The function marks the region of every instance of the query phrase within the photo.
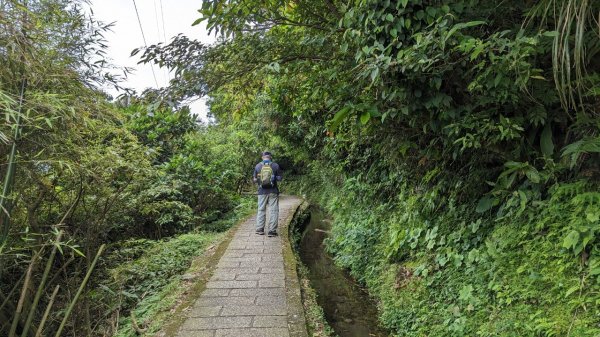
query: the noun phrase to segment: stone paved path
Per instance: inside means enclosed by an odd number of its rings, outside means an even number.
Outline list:
[[[220,260],[213,275],[206,284],[206,288],[187,315],[188,317],[179,330],[178,337],[289,337],[293,330],[289,314],[298,309],[290,308],[286,295],[286,274],[283,257],[281,236],[270,238],[265,235],[261,236],[254,234],[255,215],[240,226]],[[281,197],[280,202],[280,211],[279,215],[280,233],[286,226],[301,200],[294,197]]]

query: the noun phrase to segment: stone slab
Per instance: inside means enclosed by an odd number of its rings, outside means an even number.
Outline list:
[[[250,329],[220,329],[215,332],[215,337],[290,337],[289,332],[287,328],[252,328]]]
[[[253,327],[270,328],[287,328],[287,317],[283,316],[257,316],[256,318],[255,316],[253,323]]]
[[[229,289],[244,288],[256,288],[257,286],[257,281],[253,280],[249,281],[220,281],[212,280],[208,282],[207,281],[206,288],[210,289],[213,288],[225,288]]]
[[[210,330],[228,328],[236,328],[251,327],[253,319],[249,316],[231,316],[225,317],[221,316],[219,317],[201,317],[189,319],[183,324],[182,329],[185,330]]]
[[[228,297],[205,297],[203,296],[198,299],[194,305],[196,307],[220,306],[229,305],[251,305],[255,304],[256,298],[255,296],[250,296]],[[268,297],[260,297],[266,299],[261,301],[261,303],[264,303]]]

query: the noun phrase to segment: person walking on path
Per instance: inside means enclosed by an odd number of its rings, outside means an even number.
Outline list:
[[[272,156],[270,152],[266,151],[262,153],[262,161],[255,166],[253,177],[253,181],[258,184],[258,207],[256,229],[256,234],[260,235],[264,235],[266,219],[266,212],[268,207],[270,215],[269,219],[268,236],[272,237],[277,235],[279,207],[279,193],[278,184],[282,179],[282,171],[279,165],[272,161]]]

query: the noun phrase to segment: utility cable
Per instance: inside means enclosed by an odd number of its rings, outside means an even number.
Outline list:
[[[143,29],[137,6],[135,0],[132,0],[133,2],[137,17],[137,18],[142,36],[144,44],[146,48],[148,47],[147,43]],[[150,63],[151,68],[155,83],[158,89],[158,87],[159,87],[154,68],[152,63]]]
[[[166,46],[166,32],[164,16],[164,12],[163,1],[161,0],[159,0],[160,5],[161,17],[163,33],[163,41]],[[171,79],[170,72],[167,67],[166,72],[168,81],[170,82]]]
[[[165,26],[164,13],[163,4],[162,0],[160,0],[161,17],[163,32],[163,40],[166,44],[166,33]]]
[[[158,12],[157,0],[155,0],[153,1],[155,13],[155,20],[157,32],[157,37],[160,42],[161,36],[160,25],[159,21]],[[167,81],[166,71],[167,70],[163,68],[163,80]],[[168,83],[165,83],[165,87],[167,84]]]
[[[155,13],[155,21],[156,25],[157,33],[158,40],[160,40],[161,36],[160,26],[159,22],[158,13],[158,9],[156,0],[153,1]]]

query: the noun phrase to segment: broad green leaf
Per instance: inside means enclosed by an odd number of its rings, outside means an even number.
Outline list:
[[[573,293],[579,290],[581,286],[577,285],[575,286],[574,286],[568,289],[565,294],[565,298],[569,296]]]
[[[434,7],[427,7],[426,10],[428,15],[432,17],[434,17],[436,15],[437,11]]]
[[[375,80],[379,74],[379,68],[377,67],[375,68],[371,71],[370,76],[372,82],[375,81]]]
[[[205,20],[207,19],[203,17],[202,18],[196,19],[192,24],[192,26],[195,26],[199,24]]]
[[[573,230],[566,236],[563,242],[563,247],[568,249],[570,248],[574,248],[578,244],[580,239],[580,235],[578,231]]]
[[[367,124],[371,117],[370,113],[367,111],[366,111],[362,113],[360,117],[360,121],[363,125]]]
[[[330,125],[330,130],[336,130],[339,125],[348,115],[351,109],[351,107],[349,106],[345,106],[337,112],[334,116]]]
[[[371,117],[378,117],[382,116],[382,115],[379,110],[377,106],[373,105],[374,106],[370,106],[366,111],[370,114]]]
[[[500,83],[502,79],[502,73],[498,73],[496,77],[495,78],[494,83],[494,87],[497,87]]]
[[[531,182],[536,184],[541,182],[539,181],[541,180],[538,170],[533,167],[529,167],[526,171],[525,173],[527,177]]]
[[[462,287],[462,288],[459,292],[459,299],[463,301],[468,301],[472,298],[472,294],[474,290],[474,287],[471,285],[466,285]]]

